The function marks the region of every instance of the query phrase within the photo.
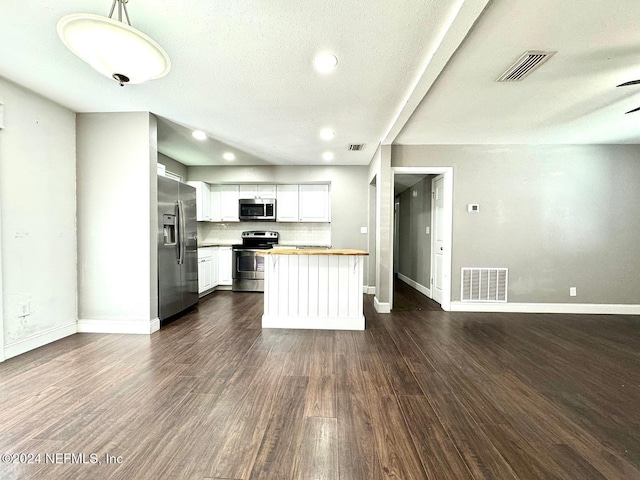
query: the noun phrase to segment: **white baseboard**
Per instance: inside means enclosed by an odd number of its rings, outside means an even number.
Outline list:
[[[364,316],[358,317],[337,318],[335,317],[288,317],[270,316],[262,315],[262,328],[276,328],[299,329],[353,330],[365,330],[365,320]]]
[[[581,314],[607,314],[630,315],[640,315],[640,305],[622,304],[596,304],[532,303],[480,303],[455,301],[451,303],[450,311],[469,312],[487,312],[498,313],[502,312],[515,313],[558,313]]]
[[[364,293],[367,294],[371,295],[375,295],[376,291],[376,287],[374,286],[364,286]]]
[[[119,319],[117,320],[79,319],[77,326],[77,333],[106,333],[129,334],[152,334],[160,329],[160,320],[157,318],[149,320],[142,320],[138,319],[126,320]]]
[[[8,359],[27,352],[74,334],[77,332],[77,324],[75,322],[51,328],[41,332],[32,335],[26,338],[5,344],[4,351],[4,358]]]
[[[411,279],[400,273],[396,274],[400,280],[417,290],[431,299],[431,290],[423,285]]]
[[[377,297],[374,297],[374,307],[377,313],[390,313],[391,309],[390,307],[390,303],[386,302],[379,302]]]

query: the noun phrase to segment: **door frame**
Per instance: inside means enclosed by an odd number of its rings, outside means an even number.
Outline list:
[[[408,174],[439,175],[444,175],[444,184],[445,194],[444,199],[443,232],[443,242],[445,249],[443,261],[442,301],[441,306],[444,311],[451,311],[452,273],[452,235],[453,201],[453,167],[391,167],[391,178],[390,187],[392,190],[391,201],[395,201],[393,194],[393,190],[395,179],[395,175]],[[389,296],[391,309],[393,309],[393,268],[390,268],[390,276],[389,281],[390,289]],[[393,242],[391,242],[391,261],[393,261],[395,252]],[[395,224],[394,231],[391,239],[395,234]]]
[[[435,271],[436,249],[436,224],[434,212],[436,207],[435,188],[435,182],[443,175],[436,175],[431,178],[430,195],[431,193],[430,216],[431,247],[430,256],[430,284],[429,286],[431,295],[430,296],[431,299],[437,302],[434,298],[434,294],[436,282],[434,273]],[[444,186],[445,192],[446,194],[446,186]],[[444,285],[444,281],[440,282],[445,286]]]

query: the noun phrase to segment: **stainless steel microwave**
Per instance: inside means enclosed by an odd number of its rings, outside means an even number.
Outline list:
[[[257,198],[255,199],[239,199],[239,219],[242,221],[276,221],[276,199],[269,199]]]

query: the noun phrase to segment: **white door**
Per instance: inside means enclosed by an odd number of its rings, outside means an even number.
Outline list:
[[[432,299],[439,303],[442,303],[443,275],[444,245],[444,200],[445,196],[444,185],[444,175],[439,175],[432,180],[432,207],[431,205],[432,243],[431,274],[431,285]]]

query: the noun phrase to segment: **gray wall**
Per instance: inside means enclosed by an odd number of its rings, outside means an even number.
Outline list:
[[[393,146],[392,166],[454,166],[452,300],[460,300],[460,267],[509,267],[509,302],[558,303],[638,304],[640,287],[640,257],[637,253],[640,234],[640,216],[637,211],[640,199],[640,145],[496,146]],[[480,203],[479,214],[470,214],[465,210],[468,203]],[[569,289],[577,286],[577,297],[569,297]]]
[[[430,175],[415,184],[396,197],[399,202],[399,210],[396,214],[399,218],[398,246],[394,250],[398,255],[397,272],[403,275],[430,290],[431,246],[431,234],[426,235],[426,227],[431,227],[431,181],[434,176]],[[412,196],[415,190],[416,196]]]
[[[166,170],[181,176],[183,182],[187,181],[188,170],[186,166],[179,162],[161,153],[158,153],[158,163],[166,166]]]

